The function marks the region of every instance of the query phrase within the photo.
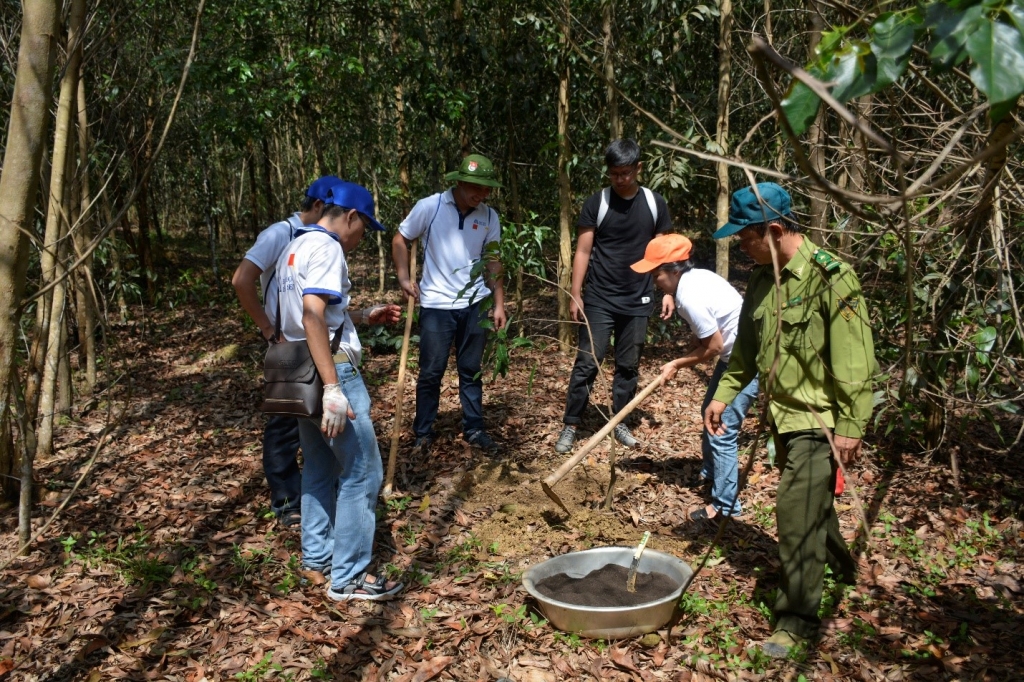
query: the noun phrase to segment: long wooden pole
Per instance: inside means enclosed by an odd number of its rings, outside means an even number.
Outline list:
[[[411,295],[408,300],[406,317],[402,347],[401,349],[392,437],[383,495],[385,499],[391,497],[398,447],[402,429],[402,424],[406,370],[412,325],[415,309],[415,300]],[[416,276],[416,240],[411,244],[410,263],[410,280],[415,282]]]
[[[549,498],[561,507],[567,513],[571,513],[553,491],[551,487],[556,484],[572,469],[605,437],[657,388],[663,383],[663,376],[659,374],[659,376],[645,386],[643,390],[635,396],[631,402],[615,415],[581,447],[579,451],[563,464],[557,470],[542,481],[542,488]]]

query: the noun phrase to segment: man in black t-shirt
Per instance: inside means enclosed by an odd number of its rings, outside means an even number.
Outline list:
[[[572,450],[577,425],[581,422],[598,369],[613,335],[615,344],[615,373],[613,383],[613,413],[620,411],[634,398],[639,376],[639,361],[645,340],[648,319],[654,308],[654,289],[651,275],[634,272],[629,266],[643,258],[648,243],[657,235],[671,231],[671,221],[666,203],[660,195],[638,184],[637,176],[641,170],[640,148],[634,140],[620,138],[607,147],[605,159],[611,186],[590,196],[584,203],[578,225],[578,238],[573,264],[570,314],[575,322],[587,322],[580,329],[578,354],[570,377],[563,428],[555,446],[557,452],[563,453]],[[627,448],[638,444],[623,422],[614,429],[615,438]],[[674,298],[663,296],[660,313],[664,320],[674,313]]]

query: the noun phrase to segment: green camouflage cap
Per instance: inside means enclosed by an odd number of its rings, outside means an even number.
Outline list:
[[[484,156],[477,154],[470,154],[463,159],[458,170],[448,173],[444,178],[449,181],[461,181],[486,187],[501,188],[502,186],[497,180],[492,162]]]

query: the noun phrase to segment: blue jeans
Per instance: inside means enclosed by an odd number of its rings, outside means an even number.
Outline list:
[[[463,432],[466,436],[484,428],[482,404],[482,387],[481,366],[487,331],[479,325],[480,319],[479,302],[466,308],[452,310],[428,308],[421,308],[419,317],[420,327],[419,375],[416,390],[416,413],[413,426],[415,437],[433,435],[433,425],[438,413],[441,383],[446,369],[451,347],[454,341],[459,383],[459,395],[463,413]]]
[[[703,464],[701,474],[712,483],[711,496],[713,505],[718,512],[726,516],[735,516],[740,514],[742,509],[738,496],[738,466],[737,445],[742,423],[751,405],[756,399],[758,391],[758,380],[756,376],[733,400],[724,410],[721,420],[726,429],[726,433],[720,436],[711,435],[705,428],[702,435]],[[728,365],[720,360],[715,367],[701,409],[702,418],[718,387],[721,378]]]
[[[286,511],[300,509],[301,474],[297,461],[297,454],[300,443],[297,418],[278,415],[268,415],[264,432],[262,459],[263,467],[270,491],[271,509],[278,517]]]
[[[308,568],[325,571],[330,568],[331,584],[340,589],[366,570],[371,560],[376,521],[375,508],[383,476],[382,462],[370,413],[371,400],[359,373],[349,362],[336,365],[340,386],[356,416],[348,421],[344,430],[331,441],[320,432],[320,419],[299,419],[299,429],[304,458],[304,472],[302,478],[301,526],[303,565]]]

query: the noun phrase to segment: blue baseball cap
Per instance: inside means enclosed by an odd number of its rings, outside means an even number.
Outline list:
[[[327,175],[319,178],[312,183],[306,190],[306,196],[326,202],[328,193],[332,187],[344,181],[333,175]]]
[[[386,231],[385,227],[375,219],[375,205],[371,193],[362,186],[351,182],[339,181],[330,188],[324,201],[328,205],[336,205],[355,210],[368,218],[373,229],[381,231]]]
[[[791,216],[791,198],[787,191],[775,183],[765,182],[756,185],[760,200],[752,188],[748,186],[734,192],[731,198],[728,222],[712,234],[714,239],[720,239],[736,234],[749,225],[762,223],[783,217]]]

